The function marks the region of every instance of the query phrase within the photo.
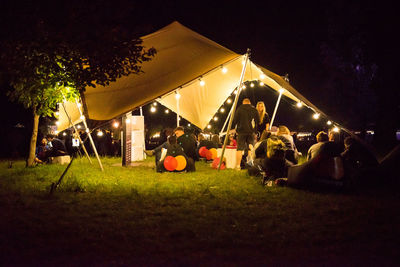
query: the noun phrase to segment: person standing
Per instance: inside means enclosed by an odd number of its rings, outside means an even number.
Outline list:
[[[268,132],[269,128],[270,120],[268,113],[266,111],[265,105],[264,102],[260,101],[258,102],[257,103],[256,108],[258,112],[259,118],[259,122],[257,125],[257,129],[258,135],[260,138],[262,134],[266,129]]]
[[[250,145],[253,146],[255,140],[254,140],[256,128],[260,120],[258,112],[256,108],[252,106],[249,98],[244,98],[241,106],[239,106],[235,113],[232,127],[237,129],[236,130],[237,135],[238,133],[237,140],[236,165],[235,169],[240,170],[241,169],[240,165],[243,153],[243,151],[248,149]]]

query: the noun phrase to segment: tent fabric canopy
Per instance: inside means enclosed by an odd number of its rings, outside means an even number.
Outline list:
[[[173,23],[149,35],[142,37],[144,48],[154,47],[157,51],[156,56],[150,61],[143,63],[142,67],[143,73],[123,77],[107,86],[87,87],[83,97],[89,118],[93,120],[109,120],[122,115],[152,101],[156,100],[173,111],[177,113],[177,100],[173,92],[178,91],[181,96],[179,102],[179,115],[200,128],[205,128],[216,112],[226,99],[238,85],[239,80],[243,65],[244,56],[238,54],[193,31],[177,22]],[[305,98],[280,76],[268,70],[249,61],[246,70],[244,81],[259,80],[275,90],[285,89],[283,94],[296,101],[300,101],[317,112],[322,114],[314,105]],[[71,127],[65,114],[61,113],[59,131]],[[72,118],[73,122],[79,121],[78,112],[72,110],[77,108],[72,105],[67,105],[67,111]],[[221,72],[223,66],[227,69],[226,73]],[[204,86],[200,85],[200,80],[205,81]]]

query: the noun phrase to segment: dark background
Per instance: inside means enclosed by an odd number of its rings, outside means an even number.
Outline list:
[[[375,129],[377,146],[391,147],[396,141],[395,134],[396,129],[400,129],[400,119],[399,90],[397,85],[398,69],[398,42],[396,38],[398,29],[397,14],[391,2],[313,1],[244,1],[237,3],[230,1],[188,1],[184,2],[170,1],[120,1],[60,1],[56,2],[44,1],[33,2],[17,1],[2,1],[1,22],[2,38],[9,32],[17,31],[23,36],[27,16],[40,17],[48,21],[61,21],[68,16],[68,12],[75,12],[85,26],[86,17],[95,17],[98,25],[113,23],[122,27],[134,36],[142,36],[157,30],[176,20],[195,31],[240,54],[245,53],[247,48],[252,49],[251,60],[280,75],[289,74],[290,84],[314,104],[341,125],[352,130]],[[9,103],[4,94],[8,89],[3,80],[1,91],[2,123],[1,140],[8,140],[7,136],[24,136],[23,140],[29,141],[31,118],[30,112],[18,105]],[[286,124],[292,130],[311,130],[326,127],[320,122],[316,122],[311,119],[311,113],[306,110],[300,111],[294,108],[290,100],[283,99],[276,120],[276,124]],[[272,114],[277,94],[269,89],[254,88],[246,91],[253,103],[262,99],[266,104],[268,113]],[[146,124],[149,128],[167,124],[176,125],[174,113],[166,116],[151,114],[146,119]],[[26,127],[22,128],[13,127],[19,123]]]

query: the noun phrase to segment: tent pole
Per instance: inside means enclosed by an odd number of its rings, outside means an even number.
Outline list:
[[[229,113],[228,114],[228,115],[221,130],[219,134],[219,136],[222,136],[222,134],[227,123],[231,115],[233,108],[233,106],[232,106]]]
[[[273,129],[272,128],[272,127],[276,114],[281,98],[284,91],[285,90],[281,89],[279,91],[279,95],[275,106],[273,114],[271,120],[269,127],[269,130]]]
[[[92,138],[91,134],[87,125],[86,120],[87,119],[83,118],[83,122],[90,141],[93,149],[95,153],[97,159],[100,167],[103,172],[104,170],[98,154],[97,151],[96,147]],[[77,106],[81,116],[83,116],[83,113],[77,100],[75,100]]]
[[[67,116],[70,123],[74,129],[77,134],[77,136],[87,157],[91,165],[92,164],[93,164],[89,156],[85,146],[78,132],[78,131],[75,126],[72,122],[72,121],[65,107],[64,103],[62,103],[63,108],[66,115]]]
[[[175,95],[177,102],[177,126],[178,128],[180,123],[179,120],[179,113],[180,115],[179,109],[180,95],[178,90],[176,90],[175,93],[177,95]]]
[[[247,51],[245,55],[244,63],[241,74],[237,89],[237,93],[235,97],[234,103],[233,103],[231,115],[229,121],[227,130],[227,134],[225,136],[224,142],[222,150],[218,167],[218,170],[220,170],[223,160],[223,158],[226,147],[229,137],[228,133],[231,129],[233,121],[234,115],[236,114],[234,114],[240,94],[242,90],[242,86],[245,73],[250,54],[250,49],[247,49]]]

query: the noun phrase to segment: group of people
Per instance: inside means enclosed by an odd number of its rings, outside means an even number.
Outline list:
[[[47,163],[48,163],[50,158],[53,157],[68,155],[66,147],[63,141],[55,137],[55,135],[49,134],[47,135],[41,139],[40,145],[36,148],[36,151],[35,162],[40,164]]]

